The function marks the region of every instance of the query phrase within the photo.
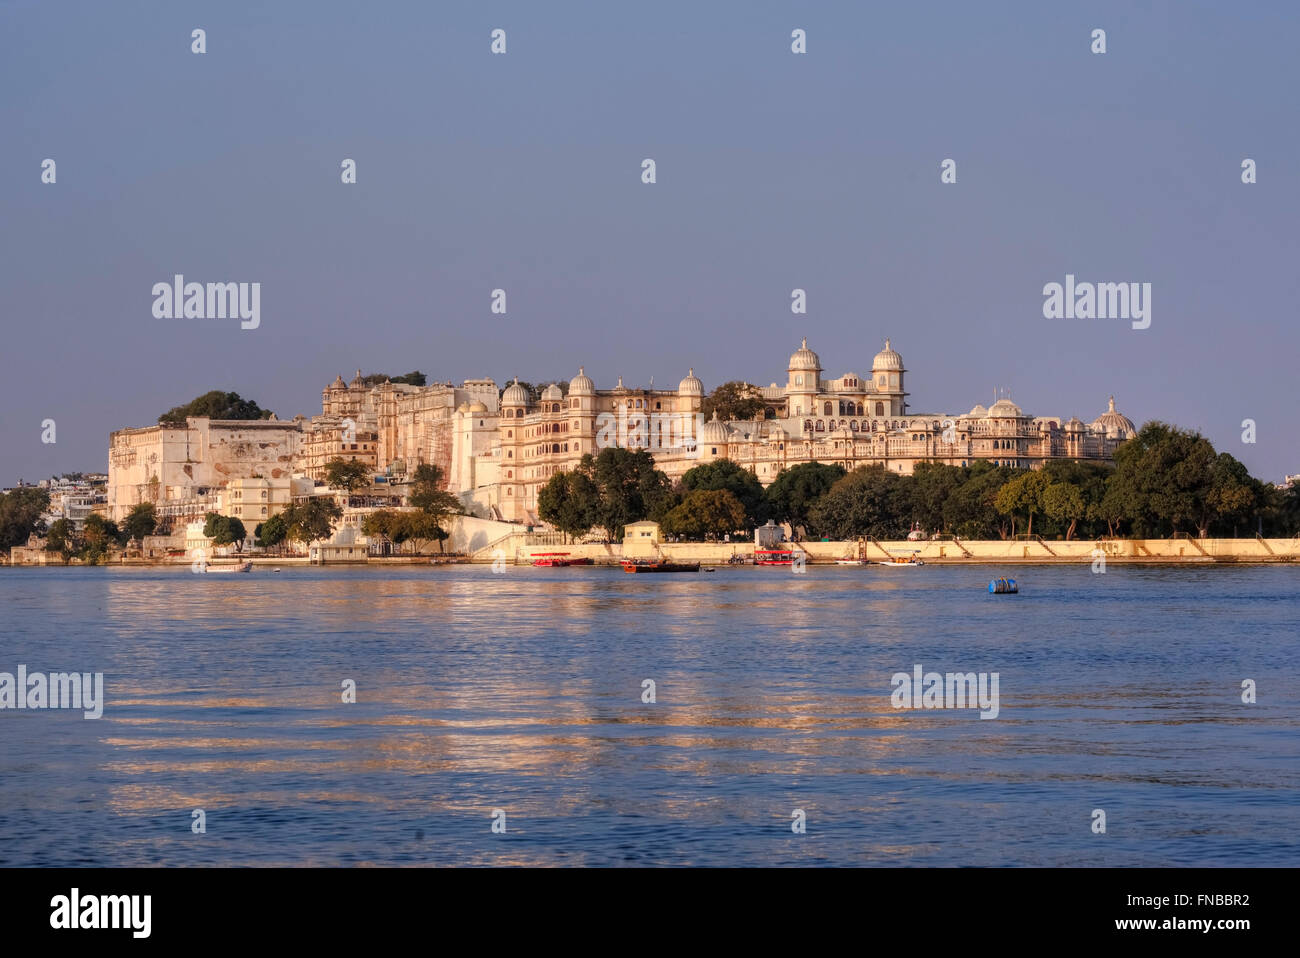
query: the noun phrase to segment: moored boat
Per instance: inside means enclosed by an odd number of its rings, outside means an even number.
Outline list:
[[[661,573],[684,572],[699,572],[701,563],[675,562],[658,559],[631,559],[620,562],[625,573]]]
[[[921,566],[926,563],[917,556],[890,556],[888,560],[878,560],[878,564],[891,567],[906,566]]]
[[[532,555],[533,560],[532,565],[536,567],[564,567],[576,565],[592,565],[592,559],[588,557],[572,557],[570,553],[536,553]]]
[[[206,564],[202,567],[204,572],[209,574],[214,573],[246,573],[251,572],[252,566],[251,560],[249,560],[233,565],[223,565],[219,566]]]

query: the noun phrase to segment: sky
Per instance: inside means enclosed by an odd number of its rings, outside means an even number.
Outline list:
[[[787,358],[805,335],[831,377],[867,371],[887,336],[904,358],[913,411],[962,412],[1004,390],[1030,414],[1096,418],[1110,397],[1136,423],[1157,419],[1200,431],[1269,482],[1300,471],[1296,362],[1299,328],[1300,60],[1294,53],[1300,5],[1285,2],[1173,3],[544,2],[0,2],[0,486],[70,471],[105,471],[111,430],[154,423],[160,413],[211,389],[232,390],[285,417],[320,414],[320,390],[338,374],[423,371],[433,380],[571,378],[582,365],[601,389],[615,384],[673,386],[693,367],[708,389],[728,379],[785,383]],[[154,317],[152,288],[179,273],[194,282],[260,282],[260,326],[243,330],[237,320]],[[1151,283],[1151,322],[1045,318],[1043,287],[1076,281]],[[807,314],[791,313],[792,289],[807,290]],[[491,313],[492,290],[506,290],[506,314]],[[356,160],[356,184],[341,183],[343,159]],[[806,54],[791,52],[792,30],[806,30]],[[506,53],[491,53],[492,30],[505,30]],[[956,161],[956,183],[940,182],[943,160]],[[1257,183],[1242,183],[1243,159],[1255,160]],[[191,52],[193,29],[205,30],[206,53]],[[656,183],[642,183],[643,159],[656,161]],[[1106,53],[1091,52],[1096,28],[1106,30]],[[55,183],[41,182],[44,159],[55,159]]]

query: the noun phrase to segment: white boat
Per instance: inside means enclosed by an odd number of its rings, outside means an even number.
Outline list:
[[[860,566],[865,564],[864,560],[858,559],[837,559],[835,564],[849,566]]]
[[[877,564],[892,567],[921,566],[925,564],[923,560],[916,556],[905,557],[899,556],[891,556],[890,560],[878,560]]]
[[[226,565],[218,566],[207,564],[202,568],[205,573],[246,573],[251,572],[252,566],[251,559],[235,565]]]

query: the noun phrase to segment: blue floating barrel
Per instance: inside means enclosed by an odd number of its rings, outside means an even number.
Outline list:
[[[1013,594],[1018,593],[1018,587],[1015,579],[997,578],[990,581],[988,587],[989,594]]]

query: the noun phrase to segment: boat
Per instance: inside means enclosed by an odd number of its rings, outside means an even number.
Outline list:
[[[536,567],[564,567],[578,565],[592,565],[592,559],[588,557],[572,557],[570,553],[536,553],[532,555],[533,560],[532,565]]]
[[[795,554],[794,550],[754,550],[754,565],[789,565],[793,563]]]
[[[251,560],[247,560],[243,562],[235,565],[227,565],[217,566],[206,563],[203,567],[204,573],[246,573],[251,572],[252,566]]]
[[[891,567],[902,566],[921,566],[926,563],[917,556],[890,556],[888,560],[878,560],[878,564]]]
[[[835,565],[856,566],[864,565],[866,560],[850,558],[835,559]]]
[[[684,572],[700,572],[700,562],[676,562],[660,559],[628,559],[621,562],[624,573],[661,573]]]

